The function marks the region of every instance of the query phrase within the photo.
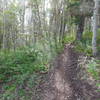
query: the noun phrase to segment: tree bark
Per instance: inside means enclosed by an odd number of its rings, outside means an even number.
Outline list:
[[[4,1],[3,1],[3,41],[2,48],[5,49],[6,49],[6,38],[5,25],[5,6],[6,2]]]
[[[84,16],[80,16],[80,20],[79,18],[80,22],[79,20],[77,31],[76,40],[82,40],[82,37],[84,29],[85,17]]]
[[[95,4],[93,18],[93,31],[92,44],[93,55],[96,56],[97,52],[97,41],[96,43],[97,39],[97,35],[98,23],[97,24],[98,20],[98,16],[99,4],[99,0],[94,0]]]

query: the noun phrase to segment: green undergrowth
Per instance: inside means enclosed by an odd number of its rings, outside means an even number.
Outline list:
[[[26,85],[27,83],[27,87],[30,89],[34,87],[38,84],[39,84],[40,77],[43,77],[39,74],[42,73],[44,73],[48,71],[48,62],[46,60],[42,59],[44,56],[42,52],[41,51],[37,51],[37,50],[32,51],[28,49],[29,50],[24,49],[26,50],[20,50],[16,52],[10,52],[7,54],[6,52],[6,54],[2,52],[0,54],[0,83],[2,87],[3,91],[4,92],[0,94],[0,100],[14,100],[15,95],[20,96],[20,97],[25,96],[25,93],[26,91],[23,86],[25,85],[25,87],[26,87],[25,83]],[[20,99],[23,100],[29,100],[24,98],[25,99]],[[32,92],[31,89],[30,92]],[[28,93],[30,94],[29,91]]]
[[[72,43],[75,39],[75,37],[73,36],[69,36],[65,35],[63,38],[62,42],[63,44],[67,44]]]
[[[87,71],[91,77],[95,80],[96,80],[96,87],[98,87],[98,90],[96,91],[100,92],[100,60],[93,58],[90,60],[89,59]]]
[[[32,97],[34,97],[38,98],[39,94],[35,92],[39,91],[36,89],[40,89],[37,86],[41,85],[44,78],[45,76],[46,78],[46,73],[48,72],[50,67],[50,63],[55,57],[59,52],[60,54],[63,49],[63,45],[55,44],[58,46],[56,47],[53,39],[50,39],[53,41],[49,42],[45,38],[37,41],[36,44],[29,47],[25,47],[19,48],[15,52],[11,51],[7,51],[7,52],[0,51],[0,82],[2,89],[2,93],[0,93],[0,100],[32,100]]]
[[[86,31],[85,31],[83,35],[83,37],[81,41],[75,41],[75,50],[78,52],[83,53],[90,58],[92,59],[89,59],[88,64],[88,66],[87,71],[92,78],[97,81],[97,84],[97,85],[95,86],[100,87],[100,83],[98,81],[100,81],[100,60],[97,58],[92,58],[93,54],[92,56],[92,32]],[[97,48],[99,54],[100,51],[100,31],[99,29],[97,36]]]
[[[92,56],[92,35],[93,33],[89,31],[85,31],[83,35],[83,37],[81,41],[75,41],[75,50],[79,52],[84,53],[88,56]],[[97,38],[97,48],[99,54],[100,48],[100,31],[98,31]]]
[[[39,53],[41,52],[37,52],[33,51],[35,52],[27,51],[18,51],[20,52],[15,52],[7,54],[1,54],[0,57],[0,81],[3,82],[8,82],[10,79],[11,81],[11,79],[13,76],[17,78],[17,75],[23,75],[25,73],[30,73],[38,71],[46,70],[44,65],[45,63],[44,61],[44,63],[38,60],[40,59],[36,58],[41,55]]]
[[[92,48],[90,40],[86,40],[88,41],[83,42],[85,41],[75,41],[75,49],[77,52],[84,53],[88,56],[92,56]]]
[[[72,36],[64,36],[62,41],[61,46],[59,43],[55,45],[54,41],[52,38],[50,43],[48,40],[49,39],[43,39],[37,42],[35,46],[34,44],[34,49],[33,47],[21,48],[17,50],[15,51],[17,52],[10,51],[12,52],[6,52],[6,53],[1,51],[0,54],[0,83],[3,91],[2,92],[0,95],[0,100],[31,100],[33,96],[38,98],[38,96],[35,90],[36,90],[38,85],[40,84],[41,85],[43,81],[43,77],[45,77],[45,74],[43,73],[47,73],[49,69],[49,62],[59,53],[61,53],[64,48],[64,44],[74,43],[72,42],[75,41],[75,37],[74,35]],[[79,52],[85,53],[86,55],[90,56],[92,55],[91,40],[91,36],[89,35],[86,36],[84,33],[83,40],[81,41],[76,41],[75,44],[75,50]],[[96,60],[92,60],[88,63],[88,67],[87,71],[97,80],[99,79],[99,72],[98,70],[100,69],[98,66],[94,66],[99,62]],[[99,38],[97,41],[99,42]],[[99,84],[98,82],[97,86]],[[89,32],[88,34],[90,34]]]
[[[96,60],[95,58],[91,58],[93,59],[89,60],[87,72],[88,71],[94,79],[99,80],[100,80],[100,60]]]
[[[94,59],[90,59],[88,62],[88,68],[85,70],[87,70],[87,74],[88,72],[90,76],[95,80],[96,80],[97,84],[97,87],[100,87],[100,81],[99,83],[100,79],[100,60],[97,58],[92,58]],[[89,40],[87,40],[86,42],[85,40],[85,44],[82,40],[82,42],[78,41],[75,43],[75,50],[78,52],[82,53],[83,55],[83,53],[90,58],[92,57],[92,49],[91,44]],[[98,50],[100,51],[99,48]]]

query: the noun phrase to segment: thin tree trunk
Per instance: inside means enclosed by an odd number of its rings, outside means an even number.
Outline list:
[[[25,22],[24,24],[25,20],[25,0],[23,0],[23,4],[22,13],[22,30],[21,28],[22,32],[23,34],[25,31],[25,24],[24,26]]]
[[[95,3],[94,12],[93,18],[94,16],[93,23],[93,32],[92,45],[93,55],[96,56],[97,52],[97,41],[96,43],[97,37],[97,30],[98,24],[97,26],[98,16],[99,4],[99,0],[94,0]]]
[[[76,40],[81,40],[82,38],[83,33],[84,29],[85,17],[84,16],[80,16],[80,22],[78,24],[77,33]]]
[[[5,0],[3,2],[3,44],[2,48],[5,49],[6,49],[6,35],[5,32],[6,34],[5,29],[5,12],[4,14],[5,8]]]

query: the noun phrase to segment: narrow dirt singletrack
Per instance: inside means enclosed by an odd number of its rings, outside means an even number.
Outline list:
[[[64,50],[56,59],[53,66],[54,66],[48,75],[47,81],[46,81],[44,85],[43,83],[42,90],[42,95],[41,100],[100,100],[100,98],[99,94],[95,93],[93,88],[92,87],[89,83],[78,78],[78,74],[80,71],[80,67],[78,65],[78,60],[79,54],[77,53],[73,50],[73,46],[71,45],[66,45]]]

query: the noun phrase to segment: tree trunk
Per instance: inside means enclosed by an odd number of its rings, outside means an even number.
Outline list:
[[[79,18],[80,22],[78,24],[77,33],[76,40],[81,40],[82,38],[83,33],[84,29],[85,17],[84,16],[80,16],[80,20]]]
[[[24,33],[25,33],[25,24],[24,26],[25,22],[25,0],[22,1],[23,4],[22,7],[23,5],[22,10],[22,19],[21,32]]]
[[[3,41],[2,48],[5,49],[6,49],[6,38],[5,25],[5,6],[6,2],[4,1],[3,1]]]
[[[97,35],[97,29],[98,25],[97,24],[98,18],[97,14],[98,16],[99,4],[99,0],[94,0],[95,4],[94,10],[93,21],[93,31],[92,44],[93,55],[96,56],[97,52],[97,41],[96,43]]]

